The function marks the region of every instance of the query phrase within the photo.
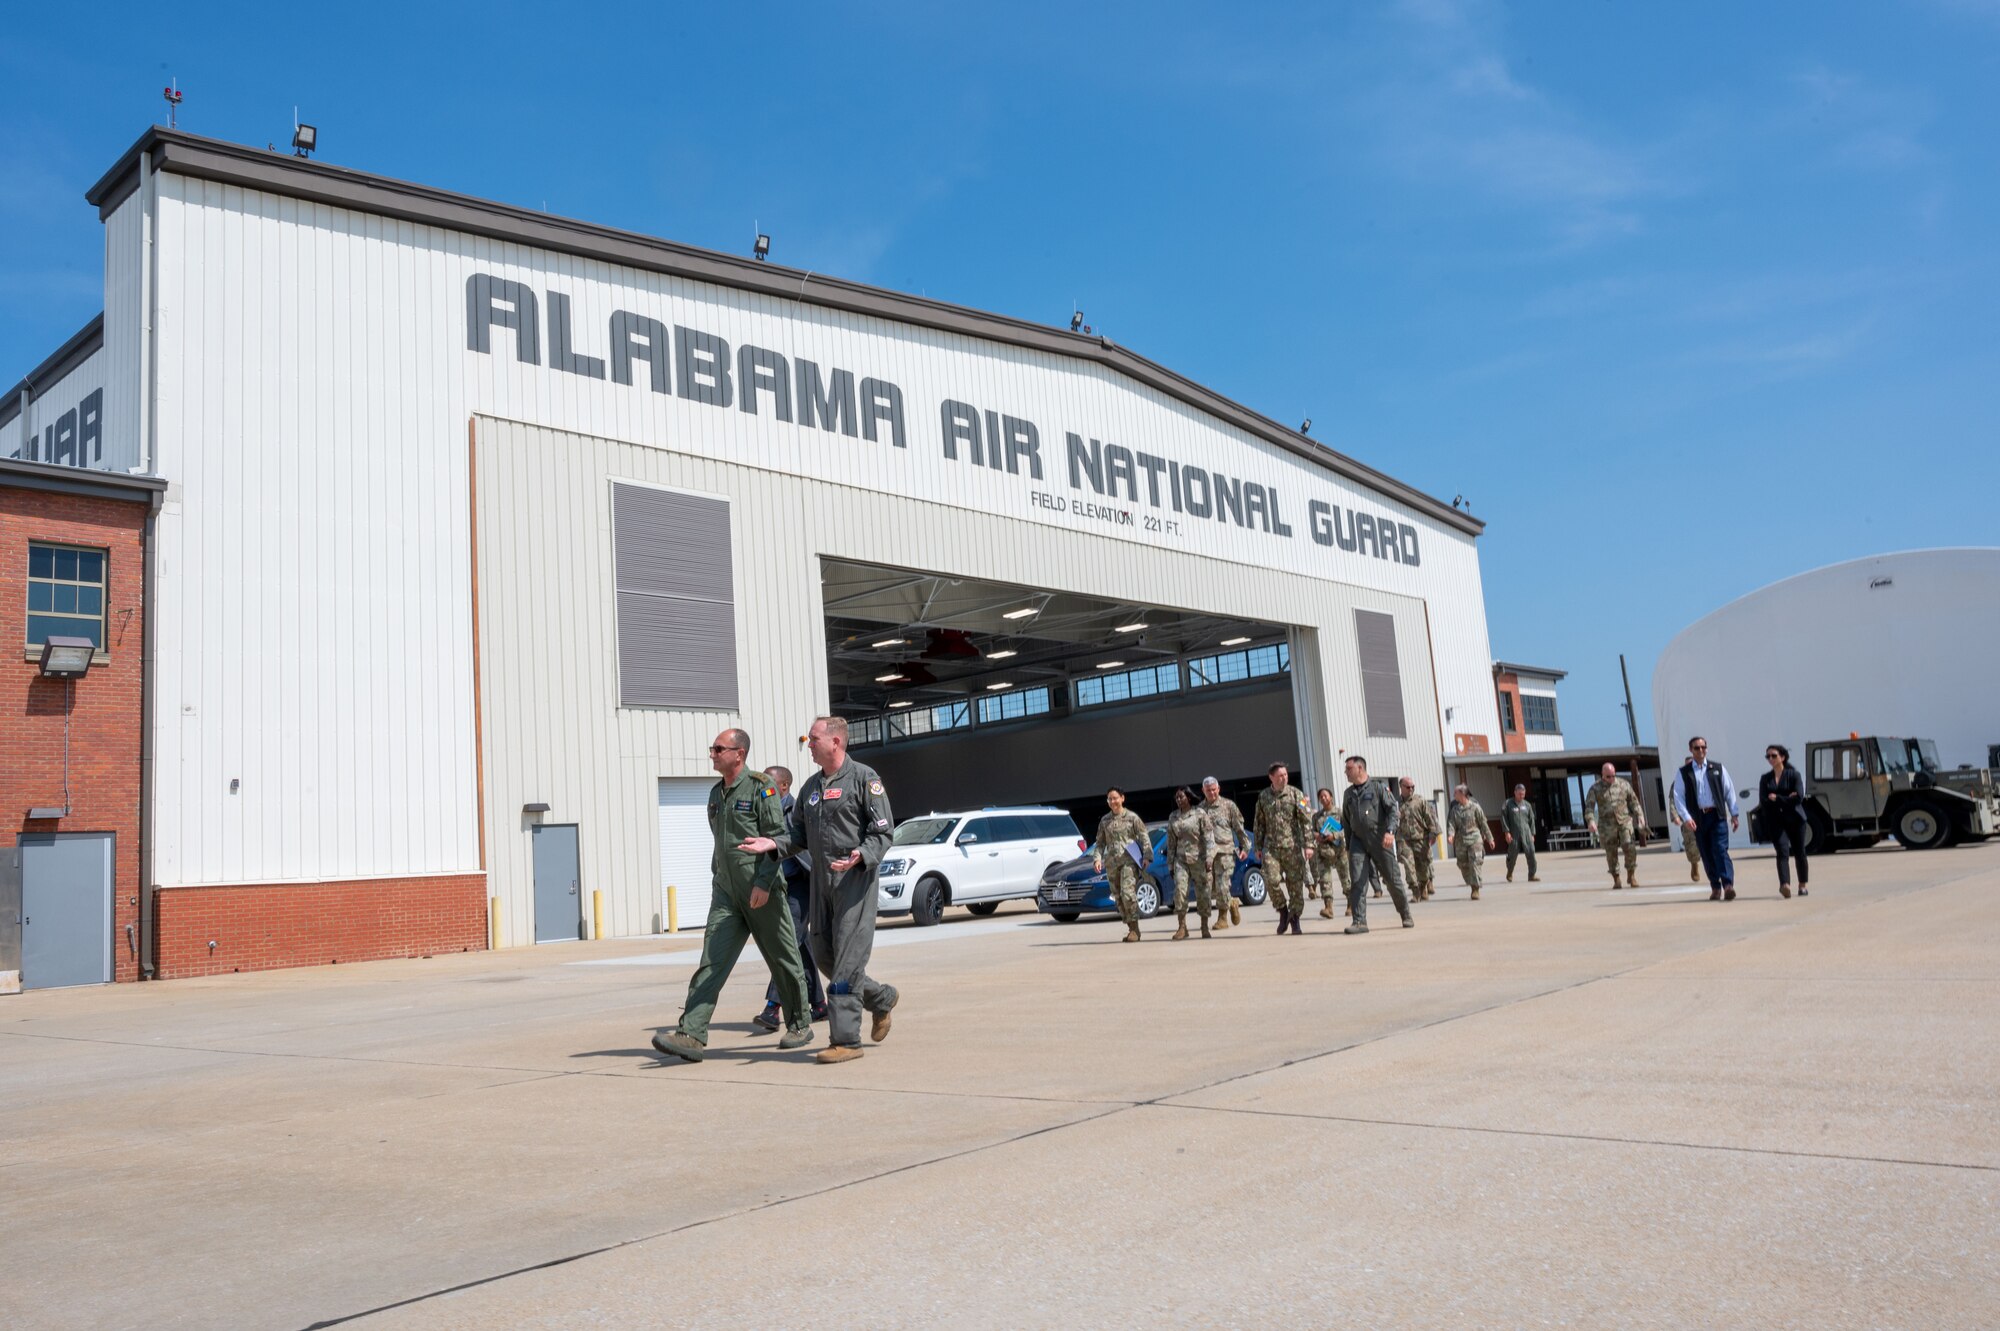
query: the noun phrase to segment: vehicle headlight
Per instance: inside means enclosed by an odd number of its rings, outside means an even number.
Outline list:
[[[882,861],[878,867],[878,875],[892,877],[900,875],[907,871],[909,867],[909,861],[905,858],[890,858]]]

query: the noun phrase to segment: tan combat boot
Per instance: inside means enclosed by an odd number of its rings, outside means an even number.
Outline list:
[[[1123,941],[1129,943],[1140,942],[1140,935],[1138,927],[1135,923],[1128,926],[1128,932]]]
[[[831,1046],[817,1052],[815,1056],[816,1061],[822,1064],[839,1063],[858,1059],[864,1056],[864,1052],[859,1046]]]
[[[1177,941],[1189,938],[1189,932],[1184,918],[1180,920],[1177,931],[1172,935],[1172,940]]]
[[[1334,914],[1331,902],[1331,896],[1329,895],[1323,899],[1322,908],[1319,914],[1321,918],[1333,918]]]
[[[1474,901],[1480,900],[1480,886],[1472,886],[1470,894],[1470,899]]]
[[[1228,906],[1231,924],[1240,925],[1240,905],[1232,898]]]
[[[1228,927],[1228,912],[1226,907],[1218,906],[1215,913],[1214,924],[1215,931],[1220,932]]]
[[[1623,884],[1618,875],[1613,875],[1613,879],[1612,890],[1622,890]]]
[[[1629,876],[1629,886],[1634,889],[1640,887],[1636,874],[1636,869]]]

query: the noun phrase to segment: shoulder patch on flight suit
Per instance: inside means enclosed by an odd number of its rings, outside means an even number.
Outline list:
[[[869,793],[876,796],[883,796],[885,792],[881,780],[870,781],[868,788]]]

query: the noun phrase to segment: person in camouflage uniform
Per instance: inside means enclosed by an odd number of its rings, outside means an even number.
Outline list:
[[[1195,806],[1192,794],[1185,786],[1174,792],[1175,810],[1167,820],[1165,854],[1173,881],[1175,910],[1179,924],[1173,939],[1180,940],[1188,937],[1187,918],[1190,879],[1194,881],[1201,937],[1210,938],[1210,894],[1206,883],[1211,837],[1207,820]]]
[[[1434,895],[1433,847],[1440,832],[1438,821],[1430,802],[1418,796],[1413,778],[1404,777],[1400,783],[1400,799],[1397,812],[1397,854],[1406,887],[1413,901],[1427,900]],[[1379,881],[1375,888],[1375,896],[1383,895]]]
[[[1217,779],[1211,776],[1204,779],[1201,812],[1209,824],[1210,840],[1207,890],[1216,915],[1215,930],[1220,931],[1232,923],[1240,923],[1240,909],[1231,891],[1236,862],[1247,858],[1251,840],[1244,824],[1240,808],[1233,799],[1223,799]]]
[[[1697,883],[1702,882],[1703,868],[1698,841],[1693,835],[1682,833],[1683,848],[1690,865],[1690,881]]]
[[[1094,869],[1106,875],[1121,917],[1129,928],[1124,942],[1140,942],[1136,889],[1140,866],[1127,847],[1135,842],[1142,857],[1150,859],[1150,836],[1143,821],[1125,806],[1125,792],[1114,786],[1107,791],[1106,800],[1109,812],[1100,820],[1093,850]]]
[[[1270,900],[1279,913],[1278,933],[1300,934],[1305,895],[1306,862],[1311,856],[1315,837],[1313,822],[1302,793],[1289,785],[1289,770],[1284,763],[1273,763],[1268,770],[1270,786],[1260,794],[1254,818],[1254,841],[1263,864]]]
[[[1454,801],[1448,814],[1449,830],[1455,856],[1463,878],[1470,889],[1472,900],[1479,900],[1482,883],[1482,867],[1485,854],[1495,848],[1488,821],[1483,809],[1470,795],[1467,787],[1462,784],[1454,788]]]
[[[1322,901],[1321,918],[1333,918],[1333,884],[1337,875],[1343,903],[1351,889],[1350,874],[1344,830],[1341,825],[1337,806],[1331,789],[1323,787],[1316,792],[1319,806],[1315,814],[1315,854],[1312,864],[1312,876]]]
[[[1638,837],[1646,826],[1643,806],[1637,791],[1618,774],[1614,764],[1607,762],[1585,796],[1586,825],[1595,833],[1605,853],[1608,869],[1613,879],[1613,890],[1618,890],[1627,884],[1636,888]],[[1620,880],[1619,859],[1622,851],[1626,881]]]
[[[1506,835],[1507,855],[1507,880],[1512,883],[1518,858],[1525,853],[1529,873],[1528,882],[1539,882],[1535,844],[1536,830],[1536,815],[1534,806],[1526,797],[1527,791],[1524,784],[1515,784],[1513,797],[1503,804],[1502,824]]]

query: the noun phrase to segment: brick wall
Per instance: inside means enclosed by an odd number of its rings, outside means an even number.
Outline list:
[[[162,888],[155,896],[159,977],[171,978],[485,949],[488,938],[486,875],[476,874],[303,883]]]
[[[125,927],[137,923],[143,616],[142,539],[147,503],[49,493],[0,484],[0,834],[12,845],[23,832],[107,832],[114,835],[114,979],[136,979],[137,964]],[[25,659],[27,548],[32,539],[100,548],[109,552],[105,649],[109,657],[75,682],[69,718],[69,816],[60,820],[29,820],[28,808],[64,804],[64,712],[70,684],[41,678],[36,661]]]
[[[1502,753],[1527,752],[1524,717],[1518,676],[1512,672],[1500,672],[1495,675],[1496,707],[1502,708],[1501,716],[1503,724],[1502,741]],[[1511,705],[1514,726],[1510,731],[1504,728],[1506,704],[1499,702],[1499,695],[1506,695]]]

